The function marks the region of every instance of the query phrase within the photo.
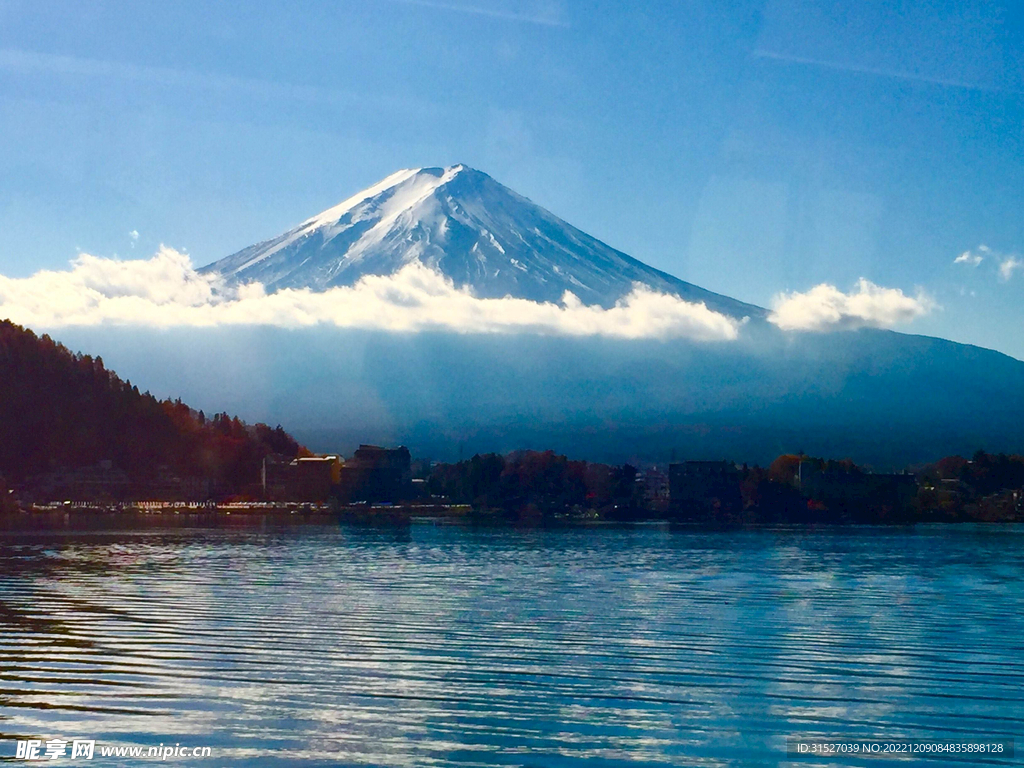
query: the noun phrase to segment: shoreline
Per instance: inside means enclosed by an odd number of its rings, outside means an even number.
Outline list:
[[[903,529],[921,526],[998,526],[1023,524],[1022,519],[945,518],[922,517],[913,519],[903,517],[886,520],[823,519],[817,520],[759,520],[753,517],[710,519],[685,519],[655,516],[635,519],[611,519],[593,515],[559,515],[543,518],[521,517],[499,510],[475,509],[468,505],[359,505],[343,507],[327,504],[263,502],[216,504],[153,502],[112,506],[81,502],[44,505],[0,513],[0,531],[44,531],[67,527],[110,528],[110,523],[120,523],[119,527],[145,529],[169,524],[173,527],[206,527],[262,525],[268,523],[327,525],[345,524],[375,527],[403,527],[411,525],[453,525],[469,527],[541,530],[552,529],[644,528],[679,531],[860,529],[864,528]]]

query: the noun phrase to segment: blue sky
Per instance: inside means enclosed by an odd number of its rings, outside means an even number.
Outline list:
[[[923,288],[941,308],[907,329],[991,347],[1024,359],[1024,270],[1011,266],[1024,252],[1024,12],[1010,2],[846,3],[776,0],[631,4],[545,0],[389,0],[316,4],[0,2],[0,274],[15,277],[65,267],[78,251],[125,258],[148,256],[162,243],[187,251],[201,265],[284,230],[400,168],[467,162],[619,249],[689,281],[764,306],[776,295],[828,282],[848,291],[860,277],[911,293]],[[966,250],[977,258],[953,263]]]

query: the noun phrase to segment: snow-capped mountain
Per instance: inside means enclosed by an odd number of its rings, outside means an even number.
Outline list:
[[[558,303],[569,290],[586,304],[612,305],[638,282],[693,302],[704,302],[709,308],[737,318],[764,316],[764,310],[699,288],[649,266],[584,233],[481,172],[463,165],[449,167],[403,170],[311,218],[282,235],[251,246],[203,268],[204,272],[218,273],[232,283],[261,282],[270,291],[307,287],[318,291],[354,283],[365,274],[389,275],[416,260],[443,273],[459,287],[467,286],[481,298],[513,297]]]

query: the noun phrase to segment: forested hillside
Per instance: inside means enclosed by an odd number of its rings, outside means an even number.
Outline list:
[[[5,320],[0,321],[0,474],[16,484],[35,474],[62,468],[76,468],[107,460],[126,473],[134,485],[143,487],[163,469],[184,476],[207,478],[226,491],[236,491],[259,480],[262,458],[270,453],[294,456],[304,449],[280,427],[271,428],[263,424],[248,425],[222,412],[209,418],[179,401],[159,400],[106,369],[101,358],[74,353],[45,335],[40,337],[31,331]]]

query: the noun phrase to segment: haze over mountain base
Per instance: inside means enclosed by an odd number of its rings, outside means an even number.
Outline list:
[[[868,329],[830,334],[787,334],[768,327],[748,328],[739,341],[728,344],[499,334],[392,333],[324,328],[292,330],[263,327],[158,330],[99,327],[62,329],[56,336],[70,346],[102,355],[107,365],[159,396],[179,396],[197,408],[237,412],[247,420],[282,424],[312,449],[349,451],[361,442],[404,443],[417,455],[445,460],[478,452],[550,447],[576,457],[611,462],[726,457],[742,462],[766,462],[787,450],[846,457],[882,468],[895,468],[949,454],[1024,450],[1024,363],[995,352],[936,339]]]

